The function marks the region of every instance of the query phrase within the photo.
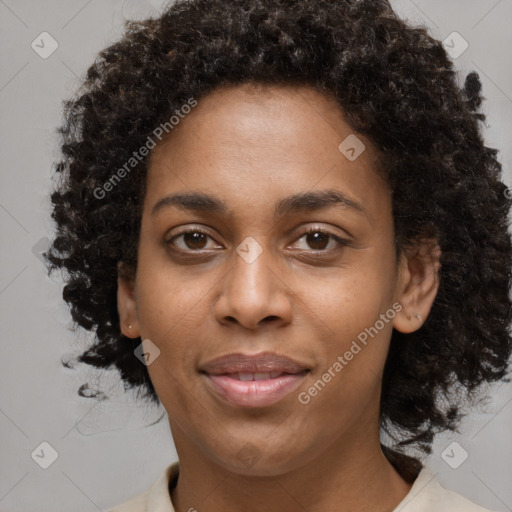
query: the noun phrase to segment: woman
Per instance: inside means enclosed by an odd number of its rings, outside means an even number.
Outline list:
[[[501,380],[507,373],[512,344],[509,332],[511,242],[506,223],[511,203],[494,150],[485,147],[478,122],[483,120],[479,77],[472,72],[460,90],[452,64],[440,42],[398,18],[387,1],[269,0],[195,0],[173,4],[158,18],[128,23],[124,38],[99,53],[77,98],[67,102],[59,172],[62,177],[52,197],[58,233],[48,256],[51,267],[67,271],[64,299],[70,304],[75,322],[97,333],[97,342],[78,359],[102,369],[116,366],[127,385],[146,391],[146,397],[165,406],[180,462],[169,465],[152,488],[111,510],[115,512],[155,511],[338,510],[469,512],[485,510],[453,491],[444,490],[420,459],[405,454],[407,447],[429,453],[435,434],[456,427],[462,415],[461,388],[470,403],[482,383]],[[380,444],[384,432],[394,445]]]

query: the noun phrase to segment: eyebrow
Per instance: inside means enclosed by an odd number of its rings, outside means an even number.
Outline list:
[[[336,205],[352,209],[360,214],[367,215],[365,208],[357,202],[349,198],[342,192],[335,190],[325,190],[321,191],[311,191],[295,194],[280,200],[275,207],[274,215],[277,219],[298,212],[311,212],[327,208]],[[204,193],[194,192],[192,193],[180,193],[166,196],[162,198],[153,206],[151,214],[155,215],[164,209],[170,207],[176,207],[183,210],[189,210],[201,213],[207,213],[228,216],[230,211],[224,202],[213,196]]]

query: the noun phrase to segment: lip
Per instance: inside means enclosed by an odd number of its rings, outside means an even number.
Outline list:
[[[308,367],[288,357],[269,352],[252,355],[237,353],[219,357],[206,363],[200,370],[204,377],[210,390],[227,402],[238,407],[263,407],[273,405],[295,390],[310,371]],[[248,374],[274,374],[273,376],[267,375],[261,375],[255,376],[260,380],[247,380],[255,377]],[[244,380],[239,379],[241,373]]]
[[[211,375],[231,374],[243,372],[244,373],[256,373],[279,372],[292,374],[296,374],[310,369],[305,365],[300,363],[286,356],[270,352],[263,352],[255,354],[232,353],[209,361],[200,367],[200,371],[205,372]]]

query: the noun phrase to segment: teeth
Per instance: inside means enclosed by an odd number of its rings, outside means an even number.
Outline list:
[[[264,380],[272,379],[281,376],[283,372],[278,372],[256,373],[241,373],[236,374],[232,374],[232,377],[241,381]]]
[[[255,373],[254,376],[254,380],[267,380],[270,378],[270,374],[268,373]]]

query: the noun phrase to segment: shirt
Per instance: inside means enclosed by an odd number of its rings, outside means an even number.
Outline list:
[[[395,508],[392,512],[493,512],[475,504],[456,492],[442,487],[429,468],[424,466],[418,475],[406,497]],[[179,472],[179,461],[168,465],[151,488],[139,494],[108,511],[109,512],[175,512],[168,490],[176,485]]]

